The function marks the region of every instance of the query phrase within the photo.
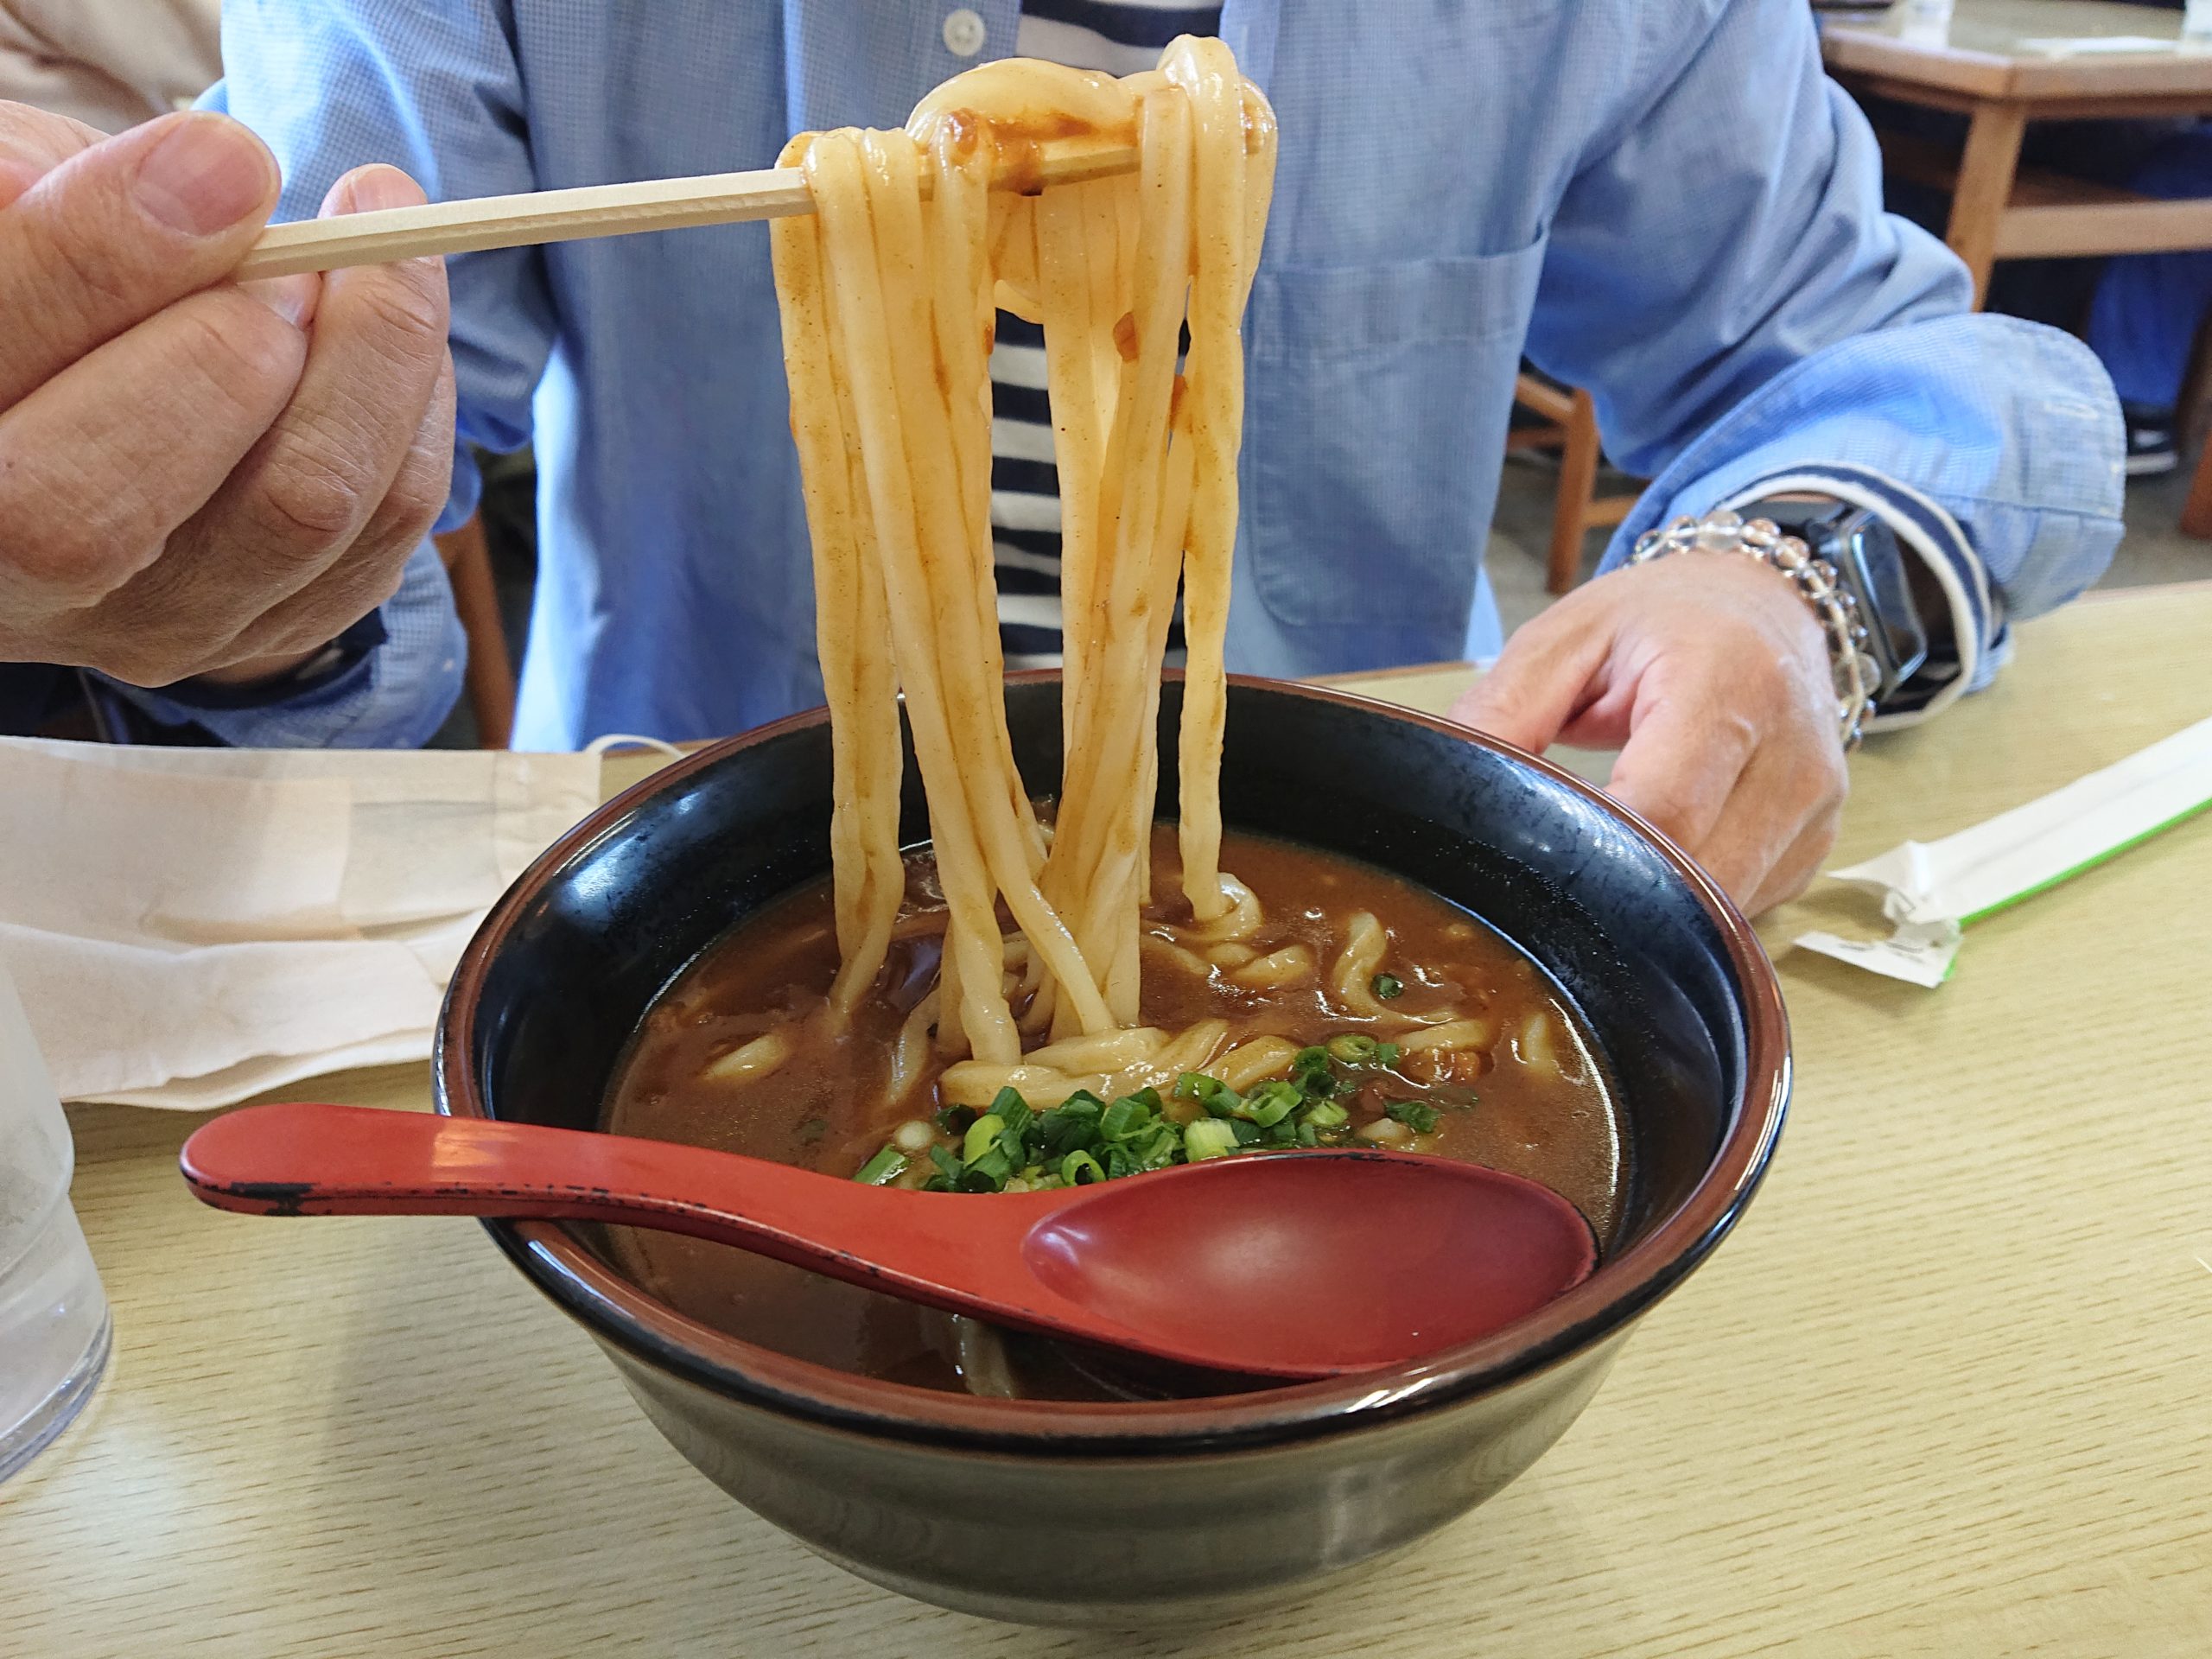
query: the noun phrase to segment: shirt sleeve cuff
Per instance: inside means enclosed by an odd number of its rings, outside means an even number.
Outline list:
[[[162,726],[199,728],[226,746],[270,747],[417,747],[435,734],[458,696],[467,652],[442,561],[433,543],[426,540],[410,558],[397,592],[375,614],[384,639],[336,673],[301,683],[287,680],[247,691],[137,687],[102,677],[104,683]]]
[[[1990,682],[2010,652],[2001,601],[1993,591],[1986,566],[1954,516],[1929,497],[1877,471],[1849,465],[1811,464],[1759,478],[1718,505],[1737,511],[1764,498],[1788,493],[1819,493],[1877,513],[1896,535],[1899,546],[1921,561],[1943,596],[1948,610],[1949,643],[1942,642],[1942,630],[1931,626],[1929,660],[1905,684],[1893,692],[1869,728],[1873,730],[1893,729],[1923,721]]]

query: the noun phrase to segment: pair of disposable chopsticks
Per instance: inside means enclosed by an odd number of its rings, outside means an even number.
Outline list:
[[[813,203],[800,169],[784,168],[480,198],[283,224],[266,230],[235,275],[250,279],[474,251],[794,215],[812,211]],[[1026,164],[995,181],[995,188],[1038,188],[1135,170],[1138,151],[1125,139],[1095,137],[1041,143]]]

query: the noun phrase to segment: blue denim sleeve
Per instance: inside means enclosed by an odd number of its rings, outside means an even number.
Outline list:
[[[277,219],[311,219],[335,180],[358,166],[382,161],[409,172],[434,201],[531,190],[537,187],[506,3],[427,5],[417,0],[225,0],[221,25],[226,79],[203,100],[248,124],[270,145],[284,175]],[[518,248],[453,256],[448,262],[458,400],[456,450],[450,497],[436,528],[453,529],[474,511],[481,484],[467,446],[511,452],[530,438],[531,399],[552,348],[555,323],[544,267],[537,249]]]
[[[424,541],[405,567],[400,588],[379,610],[385,640],[346,671],[291,696],[263,702],[225,697],[219,703],[110,682],[118,692],[164,725],[197,724],[231,746],[260,747],[416,747],[427,741],[450,712],[460,690],[467,652],[442,561],[433,543]]]
[[[1862,114],[1823,73],[1810,14],[1796,0],[1702,6],[1699,26],[1662,32],[1648,43],[1637,83],[1657,89],[1629,115],[1567,189],[1554,226],[1528,349],[1548,372],[1592,389],[1609,454],[1653,484],[1607,551],[1611,565],[1652,524],[1791,486],[1836,494],[1878,510],[1928,566],[1945,596],[1961,671],[1941,693],[1919,697],[1928,713],[1993,673],[2004,653],[2004,619],[2056,607],[2093,582],[2119,537],[2123,443],[2116,398],[2093,354],[2068,335],[2015,320],[1970,314],[1971,286],[1958,260],[1924,232],[1882,211],[1879,151]]]

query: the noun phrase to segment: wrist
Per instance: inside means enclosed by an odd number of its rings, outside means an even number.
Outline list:
[[[1680,516],[1662,529],[1647,531],[1639,537],[1628,562],[1633,566],[1694,552],[1725,556],[1765,565],[1793,588],[1795,602],[1813,624],[1825,648],[1838,734],[1846,749],[1855,747],[1874,709],[1874,695],[1881,678],[1856,601],[1833,564],[1810,552],[1803,541],[1782,532],[1770,519],[1758,518],[1746,523],[1733,512],[1720,509],[1699,520]]]

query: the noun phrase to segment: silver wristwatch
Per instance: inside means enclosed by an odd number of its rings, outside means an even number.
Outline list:
[[[1745,522],[1737,512],[1723,509],[1695,520],[1685,515],[1638,537],[1628,562],[1636,565],[1685,551],[1738,552],[1758,559],[1789,578],[1820,621],[1828,646],[1838,709],[1839,732],[1846,750],[1856,747],[1861,739],[1866,721],[1875,714],[1874,696],[1881,683],[1881,671],[1869,648],[1871,640],[1857,601],[1830,561],[1813,555],[1803,540],[1783,531],[1772,520],[1762,518]]]

